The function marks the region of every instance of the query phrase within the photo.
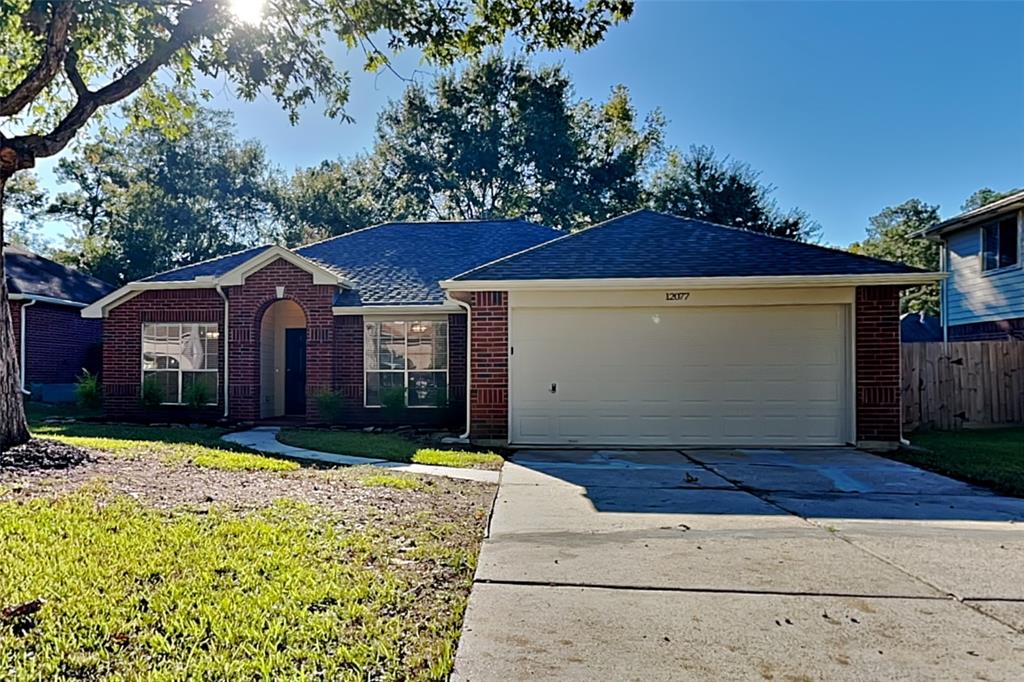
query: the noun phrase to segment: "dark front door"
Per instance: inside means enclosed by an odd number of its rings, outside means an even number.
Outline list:
[[[285,415],[304,415],[306,411],[306,329],[302,328],[285,329]]]

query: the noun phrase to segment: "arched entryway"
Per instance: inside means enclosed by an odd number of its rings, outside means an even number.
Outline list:
[[[283,299],[272,303],[263,313],[260,330],[260,418],[270,418],[286,416],[304,416],[306,412],[306,317],[302,308],[293,300]]]

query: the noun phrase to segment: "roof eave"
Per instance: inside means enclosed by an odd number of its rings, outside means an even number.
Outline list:
[[[913,236],[940,241],[942,236],[948,233],[975,226],[1003,213],[1010,213],[1024,209],[1024,193],[1019,193],[967,213],[956,216],[948,220],[938,223],[916,233]]]
[[[506,280],[445,280],[439,284],[447,291],[464,291],[559,290],[599,289],[603,288],[630,289],[674,288],[685,287],[694,289],[769,288],[830,287],[853,286],[913,286],[938,282],[946,278],[948,274],[939,272],[912,272],[908,273],[882,273],[835,275],[740,276],[716,277],[611,278]]]

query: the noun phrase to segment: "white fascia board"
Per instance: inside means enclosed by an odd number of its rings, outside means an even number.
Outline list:
[[[91,304],[82,309],[82,317],[94,319],[105,318],[110,309],[127,301],[145,291],[156,290],[201,289],[212,289],[216,286],[212,280],[186,281],[132,282]]]
[[[647,278],[500,280],[446,280],[440,282],[441,287],[448,291],[569,290],[613,288],[618,289],[686,288],[697,289],[770,288],[874,286],[888,285],[909,286],[939,282],[947,277],[947,273],[933,272],[918,273],[788,276],[725,277]]]
[[[313,283],[319,285],[331,285],[351,288],[351,283],[344,278],[283,247],[273,246],[264,251],[216,279],[221,286],[238,286],[244,284],[246,277],[274,260],[279,258],[311,274],[313,278]]]
[[[331,308],[334,315],[403,315],[453,313],[460,313],[464,310],[456,304],[418,304],[416,305],[387,305],[353,306],[336,306]]]
[[[32,294],[9,294],[8,299],[14,301],[22,300],[53,304],[81,308],[85,308],[88,304],[71,300],[45,296]]]

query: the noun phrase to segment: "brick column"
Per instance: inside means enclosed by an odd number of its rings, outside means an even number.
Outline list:
[[[896,447],[901,437],[900,333],[899,312],[900,288],[891,286],[876,287],[858,287],[856,293],[856,392],[857,400],[856,439],[858,444],[870,447]]]
[[[508,294],[504,292],[471,292],[465,300],[471,305],[472,315],[470,332],[471,346],[469,350],[471,379],[470,386],[471,416],[470,435],[473,440],[498,440],[508,442]]]

